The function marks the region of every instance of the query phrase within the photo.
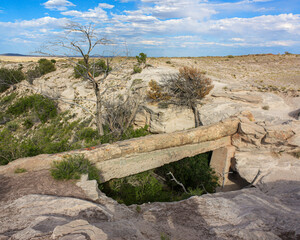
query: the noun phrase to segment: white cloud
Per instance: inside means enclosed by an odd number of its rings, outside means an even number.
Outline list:
[[[98,7],[100,7],[104,9],[110,9],[114,8],[114,5],[109,4],[105,3],[100,3],[99,2]]]
[[[93,9],[89,9],[88,11],[83,12],[75,10],[69,11],[61,12],[62,15],[85,19],[91,21],[96,21],[94,22],[105,20],[109,19],[108,18],[107,13],[106,11],[102,9],[101,5],[103,5],[104,4],[99,4],[98,6]],[[112,6],[111,4],[110,6]],[[107,9],[107,6],[106,7]]]
[[[64,26],[69,20],[65,18],[55,18],[47,16],[45,17],[36,19],[19,21],[11,22],[0,22],[0,26],[8,28],[8,27],[11,28],[11,27],[16,28],[36,28],[48,26],[48,27],[55,28]]]
[[[242,38],[231,38],[232,41],[239,42],[243,42],[246,40]]]
[[[68,9],[68,7],[70,7],[77,6],[75,5],[71,2],[66,0],[49,0],[42,5],[46,6],[44,7],[51,10],[55,10],[64,11]]]

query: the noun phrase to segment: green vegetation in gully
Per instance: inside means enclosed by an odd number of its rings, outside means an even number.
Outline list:
[[[106,183],[102,184],[101,189],[109,196],[121,203],[125,203],[127,205],[136,204],[140,204],[148,202],[161,201],[165,202],[182,200],[194,195],[201,195],[207,192],[209,193],[213,193],[218,185],[218,178],[213,170],[209,166],[209,160],[211,156],[211,153],[205,153],[192,157],[183,159],[179,161],[165,165],[159,168],[134,175],[120,179],[114,179]],[[170,175],[167,174],[170,172],[175,176],[176,180],[183,184],[187,190],[187,193],[184,192],[183,188],[173,181]]]
[[[25,76],[21,69],[14,69],[0,68],[0,93],[1,93],[7,90],[10,86],[20,82],[25,79]]]
[[[116,138],[109,132],[108,127],[105,127],[105,135],[100,137],[97,130],[88,127],[90,120],[84,121],[76,120],[75,122],[73,118],[68,112],[60,113],[58,112],[56,103],[52,100],[37,94],[16,99],[16,95],[14,93],[0,99],[2,110],[0,114],[0,121],[3,127],[0,130],[0,165],[4,165],[18,158],[34,156],[40,154],[47,153],[49,154],[94,146],[103,143],[107,143],[137,137],[148,135],[147,127],[135,130],[131,128],[124,132],[120,138]]]

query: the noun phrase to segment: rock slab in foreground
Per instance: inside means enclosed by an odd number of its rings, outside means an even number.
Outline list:
[[[37,195],[28,195],[0,205],[0,239],[51,239],[80,239],[141,240],[145,239],[156,240],[163,234],[171,239],[184,240],[194,240],[205,239],[210,240],[227,239],[260,240],[299,239],[300,235],[299,221],[300,217],[300,194],[299,183],[292,181],[274,182],[278,187],[265,193],[255,188],[248,189],[232,192],[207,195],[200,197],[196,196],[180,202],[143,204],[140,211],[136,211],[136,206],[126,207],[102,195],[97,203],[73,198]],[[286,192],[286,185],[293,191]]]

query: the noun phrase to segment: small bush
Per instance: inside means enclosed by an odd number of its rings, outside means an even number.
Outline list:
[[[33,84],[33,80],[42,76],[41,71],[40,73],[39,67],[35,67],[34,69],[31,69],[26,72],[26,76],[27,80],[30,84]]]
[[[166,173],[172,172],[176,179],[180,182],[189,190],[193,189],[195,192],[195,189],[200,189],[205,190],[210,193],[213,193],[218,185],[218,178],[215,174],[215,172],[211,169],[209,165],[210,153],[205,153],[203,154],[197,155],[193,157],[185,158],[177,162],[165,165],[160,168],[156,170],[156,173],[163,176],[167,179],[167,183],[172,189],[176,189],[181,190],[181,186],[177,185],[174,181],[171,181],[171,177]]]
[[[19,174],[20,173],[24,173],[28,171],[24,168],[17,168],[14,172],[14,173]]]
[[[148,98],[154,101],[164,100],[168,100],[171,98],[165,93],[164,93],[162,88],[155,80],[151,80],[148,84],[150,88],[151,89],[147,91],[147,94]]]
[[[52,61],[45,59],[40,59],[38,62],[39,66],[38,67],[40,71],[41,75],[44,75],[51,72],[56,71],[56,69],[55,65]]]
[[[56,63],[56,60],[54,59],[49,60],[54,64]]]
[[[134,73],[141,73],[142,72],[142,68],[137,65],[135,65],[133,69]]]
[[[10,86],[20,82],[25,79],[25,75],[24,74],[20,69],[16,70],[12,69],[0,68],[0,93],[6,91]]]
[[[265,106],[263,106],[262,109],[265,110],[269,110],[269,106],[267,105]]]
[[[3,104],[7,104],[12,102],[15,98],[17,94],[15,93],[13,93],[9,95],[4,97],[0,100],[0,101],[1,106]]]
[[[32,127],[34,124],[32,120],[33,119],[28,118],[24,120],[23,125],[23,126],[27,129],[33,128]]]
[[[226,57],[230,58],[234,58],[234,56],[233,55],[229,55]]]
[[[115,179],[103,185],[104,192],[115,199],[120,203],[125,203],[126,205],[137,204],[141,204],[147,202],[153,202],[158,200],[156,199],[160,199],[163,186],[153,175],[153,171],[149,171],[141,173],[132,176],[126,177],[122,179]]]
[[[98,131],[88,127],[87,128],[83,128],[83,129],[79,131],[78,136],[80,140],[85,140],[87,142],[91,142],[96,139],[98,138],[99,140],[99,136]]]
[[[15,131],[19,128],[18,124],[13,122],[11,122],[7,124],[7,127],[9,130],[14,132]]]
[[[166,61],[167,64],[171,64],[171,61]]]
[[[56,105],[54,101],[50,99],[38,94],[34,94],[34,95],[23,97],[19,99],[12,105],[8,108],[7,113],[9,113],[18,116],[30,110],[33,110],[37,115],[41,122],[44,123],[49,119],[55,117],[57,114],[57,110]]]
[[[86,65],[84,61],[85,60],[79,60],[75,67],[74,68],[74,74],[75,78],[85,77],[88,71],[95,77],[99,77],[98,76],[106,71],[107,71],[107,67],[106,63],[104,59],[100,59],[93,64],[93,63],[87,66]],[[110,66],[108,71],[112,71],[112,69]]]
[[[296,158],[300,159],[300,151],[296,152],[293,153],[293,154]]]
[[[146,64],[147,55],[145,53],[141,53],[137,56],[136,57],[136,58],[139,64]]]
[[[99,183],[100,183],[99,172],[97,168],[91,164],[91,162],[82,155],[75,155],[71,156],[68,156],[64,159],[61,161],[54,161],[52,166],[51,173],[51,174],[55,179],[60,180],[67,179],[65,180],[74,179],[79,179],[82,173],[83,174],[88,174],[89,180],[95,180]]]

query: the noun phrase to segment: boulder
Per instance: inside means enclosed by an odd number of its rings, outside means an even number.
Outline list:
[[[149,125],[149,131],[152,133],[169,133],[182,130],[190,129],[195,127],[195,123],[193,111],[189,108],[176,106],[170,104],[166,108],[162,108],[157,105],[151,105],[143,106],[142,110],[138,113],[135,119],[134,123],[136,128],[144,127],[146,124]]]

